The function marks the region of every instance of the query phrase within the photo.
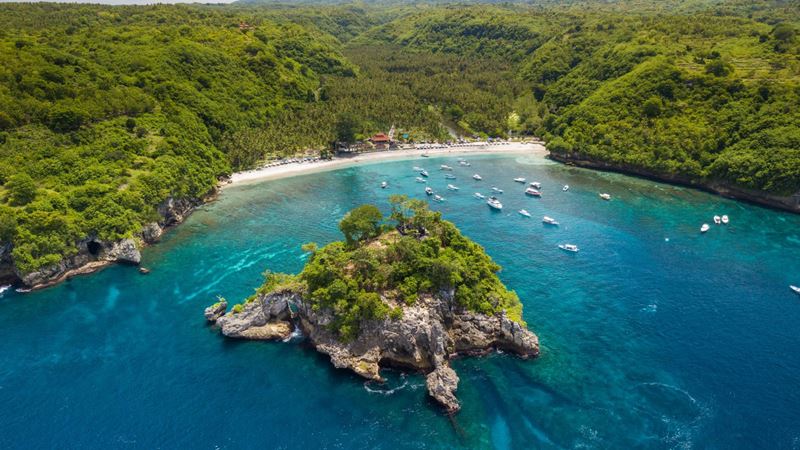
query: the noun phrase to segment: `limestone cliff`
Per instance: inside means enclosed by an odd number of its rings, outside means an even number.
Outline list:
[[[428,394],[450,414],[457,412],[461,408],[455,393],[460,380],[450,365],[450,359],[460,355],[474,355],[500,349],[525,358],[536,357],[540,351],[537,336],[504,314],[486,315],[465,310],[455,303],[452,290],[433,296],[422,296],[412,305],[402,304],[402,317],[362,322],[357,338],[345,342],[332,332],[330,325],[334,319],[333,310],[314,308],[302,292],[284,290],[260,295],[244,305],[240,311],[220,315],[221,302],[206,310],[206,318],[215,323],[224,335],[231,338],[275,340],[288,338],[294,328],[299,328],[317,351],[327,354],[335,367],[351,370],[366,379],[382,381],[381,368],[390,367],[414,370],[425,374]]]

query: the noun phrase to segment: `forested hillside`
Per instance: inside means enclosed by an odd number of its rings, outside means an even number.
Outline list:
[[[328,148],[332,141],[362,138],[395,125],[415,139],[448,139],[451,133],[482,136],[537,135],[547,139],[550,150],[563,159],[598,162],[612,168],[644,172],[664,178],[721,184],[784,197],[800,191],[800,10],[783,1],[675,1],[655,3],[639,1],[481,5],[368,4],[299,6],[281,5],[138,6],[122,7],[55,4],[0,4],[0,240],[0,265],[11,263],[20,274],[48,266],[77,251],[76,242],[92,237],[107,242],[136,235],[143,224],[157,220],[157,206],[168,199],[199,199],[213,189],[219,177],[273,157]]]

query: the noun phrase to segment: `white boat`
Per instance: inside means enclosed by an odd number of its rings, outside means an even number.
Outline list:
[[[611,199],[611,198],[610,194],[606,193],[602,193],[598,195],[604,200],[608,200],[607,201]]]
[[[445,179],[456,179],[456,176],[451,174],[446,174],[445,177]]]
[[[525,194],[528,195],[536,197],[541,197],[541,192],[537,190],[532,187],[530,187],[526,189]]]
[[[496,197],[492,196],[487,200],[487,205],[496,210],[502,210],[503,206],[501,202],[496,198]]]
[[[468,162],[463,160],[458,163],[462,166],[468,167],[472,165]]]
[[[529,186],[534,188],[537,189],[541,189],[541,183],[537,182],[531,182],[529,185]]]
[[[448,184],[447,187],[448,190],[455,191],[459,190],[459,187],[455,186],[451,184]]]
[[[503,193],[503,190],[494,186],[490,189],[494,192],[497,193]]]
[[[526,179],[521,177],[520,177],[512,179],[514,182],[525,183]]]
[[[714,223],[718,225],[721,223],[721,217],[717,215],[716,214],[713,218]]]
[[[568,191],[569,189],[569,185],[564,185],[562,189],[562,191]]]
[[[424,168],[416,166],[414,166],[413,169],[415,172],[420,172],[424,170]]]
[[[388,182],[384,181],[381,184],[381,188],[386,189],[384,188],[388,187]]]
[[[722,225],[723,224],[728,224],[729,222],[729,217],[727,215],[723,215],[721,218]]]
[[[447,165],[441,165],[440,168],[440,170],[451,171],[453,170],[453,168]]]
[[[473,179],[478,180],[482,180],[482,177],[478,174],[474,174],[472,177]]]
[[[800,287],[792,285],[789,286],[791,290],[798,294],[800,294]]]
[[[531,215],[527,210],[523,209],[522,209],[518,211],[519,214],[525,217],[531,217]]]
[[[485,199],[485,196],[482,194],[478,192],[475,192],[474,195],[475,198],[481,199]]]
[[[434,192],[433,192],[432,188],[428,187],[425,188],[425,193],[429,196],[433,195]]]
[[[560,224],[556,220],[548,216],[544,216],[542,220],[542,222],[546,224],[558,226]]]
[[[711,227],[707,224],[703,224],[700,229],[701,233],[703,233],[707,232],[710,228]]]
[[[558,247],[563,250],[571,252],[577,252],[580,250],[579,249],[576,245],[572,244],[562,244],[558,245]]]
[[[427,171],[426,170],[422,170],[421,172],[420,170],[420,175],[422,175],[424,177],[428,177],[429,175]]]
[[[433,200],[439,202],[443,202],[445,199],[439,195],[434,195]]]
[[[426,180],[424,178],[420,177],[416,177],[416,182],[421,183],[426,183]]]

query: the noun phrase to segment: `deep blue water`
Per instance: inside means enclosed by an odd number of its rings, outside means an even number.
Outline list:
[[[800,299],[787,286],[800,283],[800,217],[735,202],[687,189],[512,156],[473,157],[471,169],[456,167],[458,194],[444,190],[447,182],[436,168],[442,163],[458,166],[453,158],[390,162],[232,188],[166,236],[162,243],[145,251],[143,264],[153,271],[141,276],[134,267],[117,266],[26,296],[7,291],[0,298],[0,448],[680,448],[800,448]],[[365,385],[358,377],[337,369],[301,343],[244,342],[225,340],[203,322],[202,309],[220,295],[237,302],[260,284],[263,270],[298,272],[304,263],[301,243],[339,240],[336,223],[349,208],[368,201],[386,207],[389,193],[407,193],[424,199],[423,186],[414,182],[413,165],[424,165],[431,173],[430,182],[448,201],[433,205],[504,267],[500,278],[523,299],[527,324],[540,336],[543,351],[539,360],[522,361],[504,354],[455,361],[463,410],[451,421],[425,398],[424,380],[419,375],[390,373],[388,386]],[[486,194],[493,182],[504,189],[505,212],[495,213],[471,194],[479,188]],[[543,199],[526,198],[512,178],[518,176],[543,182]],[[722,213],[730,215],[731,223],[700,234],[699,225]],[[579,244],[580,254],[568,254],[556,248],[562,241]],[[539,220],[546,213],[562,222],[559,228],[545,228]],[[515,212],[524,206],[535,218],[526,220]],[[598,199],[598,191],[614,195],[609,203]],[[468,175],[479,171],[486,181],[476,183]],[[391,182],[389,190],[377,187],[382,179]]]

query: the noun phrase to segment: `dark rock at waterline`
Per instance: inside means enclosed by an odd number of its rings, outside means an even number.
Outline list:
[[[225,314],[227,307],[227,301],[221,299],[219,302],[206,308],[204,312],[205,318],[210,322],[214,322],[218,319]]]
[[[225,311],[217,304],[205,309],[207,320],[217,316],[216,322],[224,336],[234,338],[276,340],[288,338],[293,327],[299,327],[316,350],[329,356],[332,364],[338,368],[348,369],[367,379],[381,381],[380,368],[385,367],[398,367],[416,370],[425,374],[428,394],[450,414],[460,410],[460,404],[455,394],[460,380],[448,362],[455,356],[479,354],[496,349],[501,349],[525,358],[538,356],[539,350],[538,337],[523,326],[502,314],[490,316],[465,310],[455,304],[452,292],[443,292],[439,295],[420,297],[414,305],[392,305],[403,307],[402,318],[363,322],[357,338],[346,343],[329,329],[334,317],[330,309],[314,309],[300,292],[284,291],[260,295],[242,307],[240,311],[219,315]]]

